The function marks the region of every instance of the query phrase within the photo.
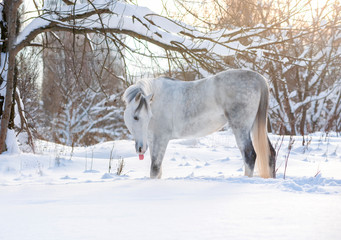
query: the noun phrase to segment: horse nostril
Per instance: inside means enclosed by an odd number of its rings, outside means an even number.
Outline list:
[[[142,150],[142,147],[139,147],[139,151],[141,154]]]

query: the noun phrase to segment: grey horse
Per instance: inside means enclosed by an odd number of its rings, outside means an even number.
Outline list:
[[[275,177],[275,151],[270,142],[267,133],[267,114],[269,98],[269,92],[267,82],[263,76],[250,70],[228,70],[200,80],[188,82],[161,77],[154,79],[142,80],[126,89],[123,98],[126,104],[124,119],[126,125],[135,140],[135,149],[141,160],[150,145],[151,167],[150,178],[161,178],[162,172],[162,163],[168,143],[171,139],[194,138],[205,136],[219,130],[228,123],[232,129],[238,146],[241,152],[244,162],[246,176],[253,177],[255,162],[260,176],[264,178]]]

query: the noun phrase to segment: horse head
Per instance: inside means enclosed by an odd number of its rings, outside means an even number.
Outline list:
[[[151,108],[152,94],[146,97],[142,91],[132,91],[128,88],[124,96],[124,99],[126,103],[126,108],[124,112],[124,120],[127,127],[130,132],[133,136],[135,140],[135,145],[136,153],[139,154],[141,161],[143,158],[143,154],[147,151],[148,147],[148,128],[150,120],[152,116]]]

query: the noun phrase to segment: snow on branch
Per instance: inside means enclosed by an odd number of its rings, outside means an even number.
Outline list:
[[[28,45],[39,34],[43,32],[57,30],[70,31],[74,33],[117,33],[127,35],[135,38],[142,39],[157,45],[167,50],[171,50],[183,53],[191,53],[204,54],[209,53],[221,56],[229,56],[233,55],[237,52],[245,51],[248,47],[240,44],[239,40],[244,37],[253,36],[264,31],[267,27],[262,27],[251,29],[242,29],[230,31],[224,30],[204,33],[182,22],[173,20],[156,14],[147,8],[129,4],[115,0],[95,0],[84,3],[73,3],[71,0],[66,2],[67,5],[57,10],[49,9],[44,9],[44,13],[35,19],[25,28],[19,33],[15,44],[17,51]]]
[[[141,7],[117,1],[107,0],[98,0],[82,4],[67,5],[58,10],[53,10],[45,9],[43,14],[31,22],[18,36],[16,42],[16,47],[20,49],[25,46],[36,36],[44,31],[59,30],[73,31],[77,33],[96,32],[105,32],[120,33],[147,40],[170,50],[178,50],[178,46],[173,43],[180,43],[190,50],[205,51],[207,49],[200,49],[199,45],[193,41],[178,33],[185,27],[174,28],[174,22],[165,18],[156,25],[154,22],[156,18],[154,13],[145,7]]]

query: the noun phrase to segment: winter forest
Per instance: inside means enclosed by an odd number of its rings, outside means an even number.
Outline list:
[[[341,211],[341,2],[337,0],[0,0],[0,240],[91,240],[95,239],[154,240],[227,240],[287,240],[340,239]],[[263,75],[267,80],[269,88],[269,106],[267,118],[267,134],[263,127],[268,152],[274,174],[263,178],[260,171],[247,168],[246,155],[256,158],[256,153],[246,147],[242,150],[232,124],[210,135],[194,139],[176,139],[169,141],[163,158],[161,180],[150,179],[154,161],[149,151],[141,153],[124,121],[124,91],[140,80],[162,77],[182,80],[186,86],[229,69],[248,69]],[[141,100],[137,108],[144,106]]]
[[[121,98],[123,90],[138,79],[165,76],[188,81],[196,80],[227,69],[238,68],[252,69],[268,78],[271,91],[271,100],[269,112],[269,131],[275,134],[302,135],[319,131],[326,132],[341,132],[340,48],[341,44],[340,15],[340,5],[338,1],[324,1],[244,0],[176,1],[164,4],[160,13],[155,13],[145,7],[138,6],[139,1],[124,1],[104,0],[96,1],[41,0],[17,1],[1,1],[1,30],[1,130],[0,145],[3,150],[10,149],[5,143],[12,135],[17,137],[20,145],[28,151],[32,151],[34,139],[41,139],[72,146],[88,146],[104,141],[127,138],[128,133],[122,121],[123,104]]]

